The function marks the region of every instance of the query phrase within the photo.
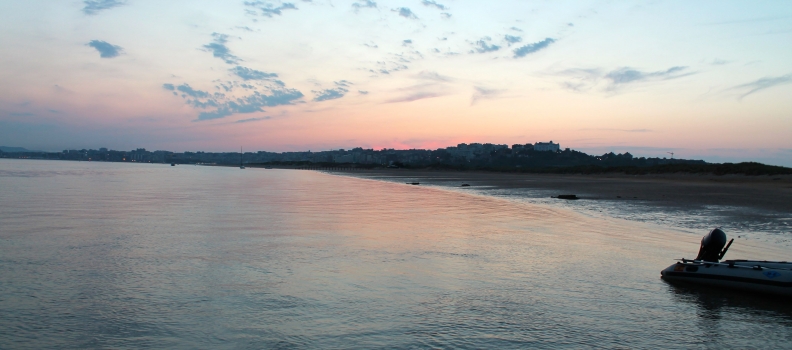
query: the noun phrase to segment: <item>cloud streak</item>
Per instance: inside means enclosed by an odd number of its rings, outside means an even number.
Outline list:
[[[454,80],[453,78],[441,75],[439,73],[430,71],[420,71],[416,76],[418,79],[434,81],[441,82],[451,82]]]
[[[555,39],[549,38],[545,38],[547,39],[541,41],[525,45],[514,50],[514,58],[520,58],[525,56],[536,52],[546,48],[550,45],[555,42]]]
[[[730,90],[744,90],[745,92],[740,95],[739,100],[747,96],[758,92],[767,89],[777,86],[782,85],[788,84],[792,83],[792,74],[787,74],[787,75],[776,77],[767,77],[763,78],[747,83],[735,86]]]
[[[247,6],[256,8],[260,10],[262,15],[266,17],[272,18],[274,16],[281,16],[284,10],[299,10],[293,3],[283,3],[278,6],[276,6],[270,3],[266,3],[262,1],[247,1],[243,3]]]
[[[409,95],[396,98],[386,101],[386,103],[393,103],[410,102],[419,100],[424,99],[433,98],[443,96],[443,94],[431,92],[417,92]]]
[[[501,47],[497,45],[493,44],[489,44],[491,37],[485,37],[480,40],[474,42],[474,49],[469,52],[474,53],[485,53],[489,52],[498,51]]]
[[[279,76],[274,73],[268,73],[240,66],[236,66],[235,68],[229,69],[232,73],[246,81],[251,80],[267,80],[271,78],[276,78]]]
[[[185,95],[190,96],[196,98],[206,98],[211,95],[207,92],[203,91],[194,89],[187,84],[183,84],[176,87],[176,90],[181,92]],[[171,84],[164,84],[163,87],[169,90],[173,85]]]
[[[646,81],[657,80],[667,80],[682,77],[693,73],[682,73],[688,67],[676,66],[663,71],[649,72],[643,72],[627,67],[614,70],[606,74],[604,78],[611,81],[612,87],[627,84]]]
[[[271,107],[285,105],[291,105],[304,96],[301,92],[295,89],[279,88],[271,89],[269,94],[262,93],[258,91],[254,91],[251,95],[235,98],[228,98],[225,94],[219,93],[212,94],[208,92],[192,88],[190,85],[185,83],[177,86],[173,84],[167,83],[162,85],[163,89],[170,91],[175,95],[180,96],[185,100],[187,104],[199,109],[214,109],[199,113],[198,118],[194,121],[202,121],[223,118],[235,114],[242,114],[258,112],[264,112],[263,107]]]
[[[84,14],[90,15],[94,15],[101,11],[111,9],[125,4],[125,1],[113,0],[83,0],[84,6],[82,10]]]
[[[676,66],[660,71],[647,72],[628,67],[624,67],[608,71],[595,68],[586,69],[582,68],[569,69],[552,74],[567,77],[573,79],[562,82],[561,85],[563,88],[577,92],[585,92],[595,87],[602,81],[608,82],[605,91],[614,92],[625,87],[640,83],[661,81],[679,78],[694,74],[696,72],[687,72],[688,68],[683,66]]]
[[[392,10],[392,11],[397,12],[398,15],[409,19],[418,19],[418,18],[410,9],[405,7],[400,7],[402,8],[397,8]]]
[[[283,105],[290,105],[304,96],[300,91],[293,89],[273,90],[270,95],[263,94],[257,91],[251,95],[222,103],[216,103],[217,109],[213,111],[204,112],[200,113],[195,121],[202,121],[222,118],[228,116],[235,114],[241,114],[259,112],[264,112],[263,107],[271,107]]]
[[[219,58],[223,60],[228,64],[236,64],[243,60],[238,57],[233,55],[225,44],[227,43],[228,35],[224,34],[216,33],[211,33],[214,38],[214,42],[203,46],[204,51],[212,52],[214,57]]]
[[[233,123],[246,123],[258,121],[269,120],[273,118],[269,116],[264,116],[266,117],[251,118],[239,120],[238,120]]]
[[[422,4],[429,7],[435,7],[440,10],[445,10],[448,8],[447,7],[441,4],[440,4],[433,0],[422,0]]]
[[[119,56],[123,49],[121,46],[113,45],[107,42],[98,40],[93,40],[85,45],[92,47],[97,50],[100,54],[100,58],[113,58]]]
[[[522,41],[522,37],[519,36],[505,35],[504,38],[509,44],[509,45],[521,42]]]
[[[375,1],[367,0],[363,0],[352,4],[351,6],[354,8],[355,12],[359,11],[360,9],[371,8],[377,8],[377,4]]]
[[[395,62],[386,62],[380,61],[376,63],[379,65],[379,68],[369,69],[369,72],[376,74],[381,74],[388,75],[392,73],[408,69],[409,67],[403,64]]]
[[[317,94],[313,101],[318,102],[335,99],[343,98],[348,90],[341,88],[334,88],[332,89],[327,89],[319,91],[313,91]]]
[[[476,104],[479,100],[486,99],[490,99],[495,98],[500,95],[504,91],[498,90],[485,88],[483,87],[475,86],[473,95],[471,97],[471,106]]]
[[[338,99],[344,97],[348,91],[349,86],[353,84],[345,80],[335,82],[336,88],[326,89],[319,91],[313,91],[316,95],[313,101],[318,102],[329,100]]]

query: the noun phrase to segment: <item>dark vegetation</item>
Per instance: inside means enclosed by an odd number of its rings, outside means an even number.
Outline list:
[[[735,174],[754,176],[761,175],[792,175],[792,168],[774,166],[753,162],[716,164],[698,160],[634,157],[630,153],[594,155],[568,149],[561,151],[540,151],[518,148],[509,148],[505,147],[481,147],[474,152],[455,152],[452,148],[432,150],[400,150],[386,149],[379,151],[358,149],[315,152],[287,152],[281,153],[265,152],[247,153],[243,156],[239,153],[227,153],[148,151],[141,149],[131,151],[97,150],[69,150],[61,152],[41,152],[37,151],[5,152],[0,148],[0,158],[54,159],[65,160],[191,164],[230,166],[239,166],[242,160],[246,166],[310,169],[371,169],[394,168],[465,171],[486,171],[516,173],[557,174],[593,174],[620,173],[632,175],[683,173],[724,175]]]
[[[792,168],[774,166],[753,162],[742,162],[744,163],[700,164],[665,164],[642,167],[634,166],[623,166],[603,167],[594,165],[566,167],[555,167],[536,169],[525,169],[524,172],[533,173],[578,174],[588,174],[621,173],[631,175],[664,174],[678,173],[697,174],[730,175],[747,175],[751,176],[764,175],[785,175],[792,174]]]
[[[665,164],[642,166],[612,166],[584,165],[561,167],[497,167],[456,165],[437,163],[418,167],[407,164],[396,163],[390,168],[400,168],[418,170],[482,171],[504,172],[512,173],[551,174],[618,174],[637,175],[660,174],[711,174],[720,176],[725,175],[745,175],[750,176],[769,175],[792,175],[792,168],[768,165],[754,162],[739,163],[669,164]],[[376,164],[331,163],[327,162],[321,163],[301,162],[266,162],[268,163],[249,164],[250,167],[263,167],[309,169],[326,169],[351,170],[384,169],[388,167]]]

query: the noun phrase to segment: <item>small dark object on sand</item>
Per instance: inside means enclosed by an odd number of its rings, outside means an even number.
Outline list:
[[[471,185],[467,184],[462,184],[461,187],[468,187]]]
[[[559,195],[556,197],[551,197],[554,198],[570,200],[575,200],[579,199],[576,195],[572,194],[568,194],[566,195]]]
[[[406,184],[414,185],[418,185],[421,183],[417,182],[408,182]]]

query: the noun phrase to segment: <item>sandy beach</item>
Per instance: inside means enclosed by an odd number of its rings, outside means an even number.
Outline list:
[[[457,187],[464,183],[474,187],[486,186],[503,189],[533,189],[550,196],[561,194],[576,194],[580,199],[599,200],[616,200],[629,201],[638,199],[653,205],[694,206],[732,206],[784,213],[792,213],[792,175],[768,176],[728,175],[724,176],[684,174],[642,175],[606,174],[588,175],[522,174],[511,173],[409,170],[403,169],[386,169],[384,170],[373,170],[338,172],[358,176],[403,182],[414,182]]]
[[[792,246],[792,176],[697,175],[687,174],[639,175],[608,174],[586,175],[522,174],[510,173],[383,169],[377,170],[335,171],[334,174],[401,183],[419,182],[421,186],[433,186],[543,205],[550,205],[595,215],[651,223],[664,227],[702,235],[714,227],[723,227],[730,236],[742,240],[760,241],[770,245]],[[551,199],[560,194],[575,194],[580,200]],[[463,183],[471,186],[461,187]]]

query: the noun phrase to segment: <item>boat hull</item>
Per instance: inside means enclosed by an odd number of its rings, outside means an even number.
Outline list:
[[[670,282],[682,282],[761,293],[785,296],[792,296],[792,263],[784,262],[733,260],[716,263],[697,261],[683,260],[661,271],[661,277]]]

